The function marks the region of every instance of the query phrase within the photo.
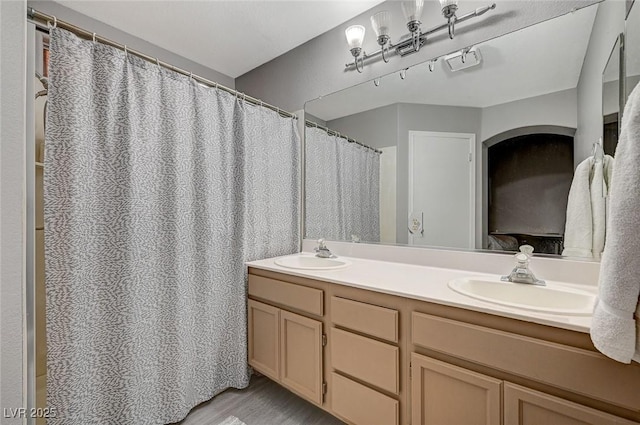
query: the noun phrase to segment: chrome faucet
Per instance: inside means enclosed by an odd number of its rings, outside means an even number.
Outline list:
[[[531,245],[521,245],[519,253],[515,254],[516,265],[508,276],[502,276],[500,280],[516,283],[530,284],[542,286],[547,286],[544,280],[537,279],[533,273],[529,268],[529,261],[534,249]]]
[[[325,243],[324,239],[319,239],[318,242],[318,247],[315,248],[316,256],[322,258],[330,258],[334,257],[333,253],[328,249]]]

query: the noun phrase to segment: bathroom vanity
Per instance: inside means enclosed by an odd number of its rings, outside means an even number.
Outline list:
[[[434,424],[640,424],[640,364],[624,365],[609,359],[595,350],[588,335],[590,319],[588,315],[567,315],[535,312],[477,300],[452,291],[446,283],[478,273],[448,269],[352,258],[347,267],[330,270],[297,269],[280,266],[272,259],[249,262],[248,299],[249,363],[254,369],[349,424],[359,425]]]

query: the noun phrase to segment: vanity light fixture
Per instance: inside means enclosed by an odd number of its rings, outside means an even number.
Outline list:
[[[354,61],[358,72],[362,72],[362,69],[358,67],[358,59],[360,58],[362,66],[363,66],[364,55],[360,56],[362,49],[363,42],[365,33],[365,27],[361,25],[352,25],[345,30],[345,34],[349,48],[351,52],[354,57]]]
[[[371,24],[377,38],[377,43],[381,48],[368,55],[362,48],[366,29],[361,25],[353,25],[347,28],[345,32],[350,51],[354,58],[354,61],[345,65],[346,70],[355,68],[359,73],[363,71],[365,60],[380,56],[386,64],[389,60],[390,55],[395,54],[402,57],[419,51],[427,42],[427,38],[440,31],[447,29],[450,39],[454,38],[455,28],[457,24],[482,15],[496,7],[495,2],[488,6],[482,7],[458,17],[456,13],[458,9],[458,0],[439,0],[442,13],[447,22],[427,30],[421,30],[421,22],[424,5],[424,0],[410,0],[401,2],[401,8],[407,22],[409,33],[402,36],[396,44],[392,43],[390,33],[391,14],[387,11],[380,11],[370,17]],[[434,67],[430,66],[430,70]]]
[[[415,52],[419,51],[421,44],[421,29],[420,29],[422,13],[424,4],[424,0],[410,0],[401,2],[401,8],[407,22],[407,27],[411,33],[412,46]]]
[[[376,34],[378,43],[381,47],[381,55],[384,62],[387,63],[389,59],[385,56],[387,55],[389,50],[390,32],[390,28],[391,14],[387,11],[382,11],[370,16],[371,24],[373,29]]]

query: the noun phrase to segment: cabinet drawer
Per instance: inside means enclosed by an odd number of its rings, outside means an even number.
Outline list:
[[[333,412],[352,423],[356,425],[397,425],[399,422],[399,402],[396,400],[335,373],[332,373],[331,407]]]
[[[319,316],[323,316],[323,291],[318,289],[306,287],[301,285],[287,283],[285,282],[260,276],[249,275],[248,290],[249,295],[258,298],[314,315]]]
[[[599,353],[529,337],[420,313],[414,312],[412,316],[412,344],[444,353],[479,364],[597,399],[636,411],[640,405],[640,364],[625,365],[611,360]]]
[[[342,327],[346,328],[396,343],[398,342],[398,311],[347,299],[333,296],[331,299],[331,316],[333,323]]]
[[[335,328],[331,328],[331,365],[334,369],[371,384],[379,388],[395,394],[399,394],[399,348],[358,335]]]

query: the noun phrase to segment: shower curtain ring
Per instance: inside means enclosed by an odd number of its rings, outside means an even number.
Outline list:
[[[92,35],[92,40],[95,45],[96,42],[96,35],[95,31]]]
[[[189,77],[191,79],[193,79],[193,73],[191,70]]]
[[[128,50],[127,45],[124,45],[124,51],[125,55],[128,55]]]
[[[49,29],[53,29],[57,27],[57,20],[56,16],[53,16],[53,18],[54,22],[52,26],[50,22],[48,22]]]
[[[158,58],[156,58],[156,63],[159,69],[161,66]]]

